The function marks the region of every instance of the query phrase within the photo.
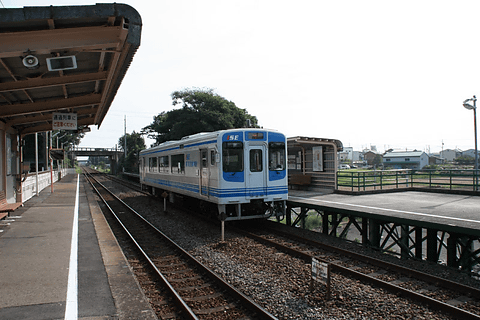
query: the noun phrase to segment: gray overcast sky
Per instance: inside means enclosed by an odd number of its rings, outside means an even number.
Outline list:
[[[93,127],[80,144],[85,147],[114,147],[124,130],[124,116],[127,116],[127,132],[139,131],[153,121],[153,116],[173,109],[170,95],[173,91],[194,87],[214,88],[217,93],[256,116],[263,127],[276,129],[288,135],[338,139],[357,150],[374,145],[381,151],[388,148],[440,151],[444,141],[444,149],[457,147],[464,150],[474,148],[473,112],[462,108],[462,101],[480,93],[480,56],[478,40],[480,33],[480,1],[357,1],[345,1],[217,0],[178,0],[172,1],[124,0],[141,14],[143,22],[141,45],[100,129]],[[95,4],[91,1],[1,0],[6,7]]]

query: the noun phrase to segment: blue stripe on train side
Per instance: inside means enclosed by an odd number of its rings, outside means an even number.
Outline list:
[[[211,140],[203,142],[196,143],[185,145],[185,148],[193,147],[197,146],[210,144],[213,143],[217,143],[217,142],[216,138],[215,140]]]
[[[284,194],[288,194],[288,186],[273,186],[275,187],[261,188],[239,188],[225,189],[209,188],[209,195],[218,198],[246,197],[257,196],[279,195]],[[146,183],[147,182],[156,184],[160,186],[166,186],[180,190],[191,191],[189,192],[199,193],[200,190],[198,184],[189,184],[160,179],[145,178]],[[204,190],[206,189],[204,186]]]

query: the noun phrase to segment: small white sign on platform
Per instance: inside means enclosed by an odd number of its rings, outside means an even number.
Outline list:
[[[312,272],[311,287],[311,291],[313,291],[313,285],[314,281],[319,282],[325,285],[326,287],[326,294],[327,300],[330,299],[330,265],[328,262],[324,262],[319,260],[314,257],[312,259]]]

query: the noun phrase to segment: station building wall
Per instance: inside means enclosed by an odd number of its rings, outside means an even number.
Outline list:
[[[5,132],[5,128],[4,124],[0,122],[0,199],[5,198],[6,198],[6,170],[5,166],[6,162],[6,158],[5,139],[6,139]]]
[[[21,199],[21,191],[17,193],[20,197],[18,200],[16,188],[17,184],[16,180],[19,166],[19,153],[18,151],[19,145],[18,141],[19,137],[16,131],[2,123],[0,123],[0,176],[0,201],[6,200],[7,203],[14,203],[22,200]]]

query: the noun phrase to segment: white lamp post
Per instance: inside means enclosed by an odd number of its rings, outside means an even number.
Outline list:
[[[475,144],[475,172],[474,170],[475,176],[475,183],[474,190],[477,191],[478,189],[478,161],[477,140],[477,135],[476,114],[476,100],[477,102],[476,96],[472,96],[474,97],[470,99],[466,99],[463,103],[463,106],[467,109],[469,110],[473,110],[474,114],[474,124]],[[467,102],[473,101],[473,106]]]

